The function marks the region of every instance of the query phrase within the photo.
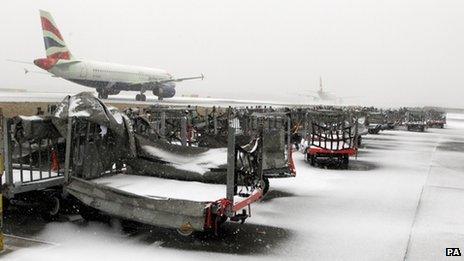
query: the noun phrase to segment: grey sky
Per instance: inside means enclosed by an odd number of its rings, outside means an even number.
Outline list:
[[[197,93],[203,96],[291,101],[303,101],[304,97],[296,95],[303,89],[317,90],[319,76],[323,77],[327,89],[340,96],[358,96],[353,101],[396,105],[431,104],[463,107],[464,65],[464,1],[396,0],[359,0],[351,1],[333,0],[301,1],[247,0],[225,1],[214,0],[118,1],[3,1],[0,11],[0,30],[3,36],[0,42],[0,88],[22,88],[53,91],[66,89],[89,90],[75,84],[41,75],[23,75],[22,65],[5,62],[6,58],[30,60],[45,56],[38,9],[50,10],[74,57],[162,68],[180,77],[194,75],[203,72],[207,77],[204,81],[194,81],[177,84],[178,93]]]

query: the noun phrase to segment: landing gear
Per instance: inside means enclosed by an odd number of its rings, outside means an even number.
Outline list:
[[[161,86],[158,90],[158,95],[157,93],[158,99],[158,101],[162,101],[163,100],[163,96],[164,90]]]
[[[138,101],[146,101],[146,96],[143,94],[137,94],[135,98],[137,102]]]

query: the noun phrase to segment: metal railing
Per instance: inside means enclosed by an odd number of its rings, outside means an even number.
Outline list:
[[[46,186],[46,181],[51,181],[60,178],[64,175],[64,170],[62,166],[60,155],[61,154],[59,144],[65,141],[61,138],[56,139],[44,138],[29,140],[24,140],[18,141],[14,136],[14,120],[5,118],[3,122],[4,127],[3,132],[3,150],[5,157],[5,176],[3,185],[12,196],[17,192],[23,192]],[[28,185],[29,189],[24,188]],[[36,186],[31,186],[35,184]]]
[[[312,129],[310,137],[310,145],[334,151],[339,150],[346,149],[354,147],[354,142],[355,136],[352,132],[352,126],[345,127],[339,124],[332,124],[328,126],[323,126],[316,123],[312,123]]]

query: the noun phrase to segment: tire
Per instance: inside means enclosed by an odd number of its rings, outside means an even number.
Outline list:
[[[315,155],[310,155],[308,152],[306,155],[306,159],[312,167],[313,166],[315,165]]]
[[[141,101],[141,95],[139,94],[138,93],[135,97],[136,102],[137,101]]]
[[[266,195],[269,190],[270,186],[270,183],[268,178],[263,178],[264,185],[263,192],[263,196]]]
[[[142,94],[140,96],[140,101],[146,101],[146,95]]]
[[[342,169],[348,169],[349,163],[349,156],[347,155],[343,155],[341,159],[341,165]]]
[[[59,195],[51,195],[45,198],[45,204],[41,213],[42,218],[47,221],[51,221],[56,220],[59,216],[61,212],[62,206],[62,201]]]
[[[8,215],[8,214],[10,203],[9,199],[5,197],[2,197],[2,209],[4,216]]]
[[[177,233],[182,236],[187,237],[189,237],[193,235],[195,231],[192,226],[191,226],[189,222],[188,225],[184,225],[179,228],[176,229]],[[215,221],[216,223],[219,222],[218,219],[218,217],[217,216]],[[215,224],[218,226],[221,224]]]

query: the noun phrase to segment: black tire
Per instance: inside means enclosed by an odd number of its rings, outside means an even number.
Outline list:
[[[140,96],[140,101],[146,101],[146,95],[142,94]]]
[[[2,197],[2,210],[4,215],[5,215],[9,214],[7,213],[9,210],[10,202],[8,198],[4,197]]]
[[[61,212],[62,208],[62,200],[60,196],[55,194],[46,197],[44,201],[45,203],[42,209],[41,214],[42,218],[47,221],[50,221],[57,220]]]
[[[349,163],[349,156],[347,155],[343,155],[341,159],[341,167],[344,169],[348,169]]]
[[[309,161],[311,166],[315,166],[316,164],[316,156],[314,155],[309,155]]]
[[[270,183],[268,178],[263,178],[264,186],[263,191],[263,195],[266,195],[269,190],[270,186]]]
[[[140,101],[141,99],[141,95],[139,94],[138,93],[135,97],[136,102],[137,101]]]

